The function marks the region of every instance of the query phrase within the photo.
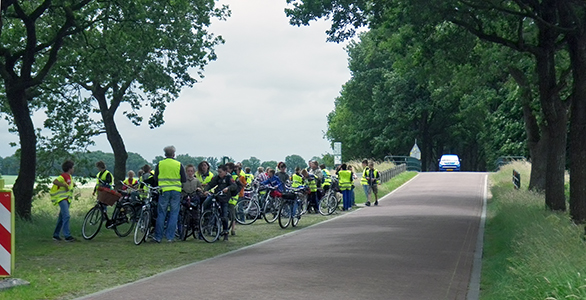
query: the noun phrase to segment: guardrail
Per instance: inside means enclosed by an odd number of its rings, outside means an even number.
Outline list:
[[[383,183],[389,181],[389,180],[403,172],[407,171],[407,166],[406,164],[402,164],[389,169],[383,171],[379,171],[379,174],[381,183]],[[358,178],[359,183],[361,178]]]

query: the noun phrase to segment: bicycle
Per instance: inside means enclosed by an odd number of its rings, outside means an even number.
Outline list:
[[[199,220],[201,212],[201,206],[196,198],[192,198],[192,195],[187,195],[182,201],[181,209],[179,216],[179,224],[178,229],[179,239],[185,241],[191,234],[196,239],[198,239],[199,229]]]
[[[252,188],[252,190],[246,191],[244,198],[238,201],[235,208],[236,214],[236,221],[240,224],[245,225],[249,225],[253,223],[258,219],[262,217],[261,208],[259,201],[259,186],[255,184]]]
[[[331,186],[322,198],[319,203],[319,213],[324,216],[330,215],[335,212],[339,205],[340,200],[337,194],[338,188],[338,183],[337,178],[332,176]]]
[[[129,196],[121,194],[104,187],[98,187],[98,198],[94,207],[90,209],[84,218],[82,226],[82,236],[87,240],[93,239],[99,232],[105,220],[106,221],[105,228],[114,230],[117,236],[124,237],[130,234],[134,227],[137,220],[137,215],[135,207],[138,205],[136,201],[131,201]],[[107,207],[116,204],[111,219],[107,213]]]
[[[221,208],[216,198],[224,194],[221,190],[220,192],[212,194],[211,203],[210,208],[205,210],[202,214],[200,218],[200,232],[203,239],[208,243],[212,243],[218,240],[222,229],[221,218]]]
[[[289,192],[283,193],[282,197],[283,201],[281,206],[279,210],[278,218],[280,227],[284,229],[288,227],[290,223],[294,227],[296,227],[303,213],[300,207],[302,201],[299,197],[307,193],[306,192],[305,187],[301,186],[301,187],[294,188]]]
[[[272,187],[268,186],[265,187],[267,191],[262,202],[263,206],[262,213],[263,211],[263,217],[267,223],[272,223],[276,221],[278,217],[280,207],[281,207],[282,198],[279,196],[275,196],[271,195],[278,187]]]
[[[135,230],[134,235],[134,243],[138,245],[147,240],[150,234],[154,232],[154,229],[157,216],[157,207],[159,192],[159,187],[152,187],[146,184],[144,185],[148,187],[149,192],[146,200],[142,206],[138,215],[138,219]]]

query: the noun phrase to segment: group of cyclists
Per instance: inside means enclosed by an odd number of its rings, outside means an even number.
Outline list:
[[[219,166],[216,174],[212,173],[209,162],[201,161],[197,166],[190,164],[184,166],[174,159],[174,146],[168,154],[166,146],[165,150],[167,158],[174,161],[173,165],[159,163],[154,170],[147,164],[138,171],[138,176],[132,171],[128,171],[128,176],[123,182],[123,190],[128,190],[130,197],[137,197],[139,191],[145,189],[149,186],[158,186],[163,189],[161,195],[165,193],[164,187],[169,191],[177,192],[179,199],[185,199],[189,197],[191,203],[195,203],[200,206],[202,212],[211,206],[212,194],[220,205],[222,228],[221,235],[224,240],[228,240],[228,235],[236,235],[236,204],[244,198],[245,192],[251,190],[254,185],[266,186],[271,187],[270,193],[272,197],[280,197],[304,186],[307,193],[307,213],[319,213],[319,202],[331,187],[337,192],[341,192],[343,200],[342,211],[350,210],[354,204],[354,181],[356,177],[350,165],[342,164],[336,170],[336,174],[331,174],[324,164],[319,165],[317,161],[309,161],[307,168],[296,167],[293,174],[287,173],[287,165],[283,162],[278,163],[276,169],[259,167],[253,175],[250,167],[243,168],[241,163],[229,162],[223,165]],[[169,201],[158,201],[158,217],[156,223],[176,224],[179,204],[181,200],[174,201],[170,195]],[[374,191],[376,197],[376,186],[379,182],[378,173],[372,166],[365,166],[366,160],[363,164],[362,185],[366,180],[370,189],[365,189],[367,200],[366,205],[370,205],[369,194]],[[96,187],[94,193],[102,186],[114,186],[114,176],[107,170],[104,162],[100,161],[95,164],[98,170]],[[167,225],[165,236],[169,242],[173,242],[177,227]],[[163,235],[163,228],[161,224],[155,231],[153,238],[154,242],[161,242]],[[174,175],[166,170],[162,178],[160,172],[161,165],[178,169]],[[378,198],[373,205],[378,204]]]

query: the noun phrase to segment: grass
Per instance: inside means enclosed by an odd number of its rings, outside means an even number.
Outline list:
[[[481,289],[481,299],[586,299],[586,256],[584,252],[586,244],[583,239],[584,227],[571,223],[568,213],[555,213],[545,209],[544,196],[527,190],[527,180],[522,181],[522,189],[514,190],[511,181],[513,167],[520,172],[523,180],[529,178],[530,167],[529,163],[515,163],[490,176],[492,197],[489,202],[485,235]]]
[[[47,197],[36,199],[33,204],[33,222],[16,221],[16,264],[12,277],[29,281],[30,285],[16,287],[0,292],[0,299],[70,299],[147,277],[174,268],[209,258],[297,230],[296,228],[281,229],[277,224],[268,224],[261,219],[251,225],[237,227],[237,234],[227,242],[221,241],[211,244],[189,238],[187,241],[168,244],[145,243],[139,246],[134,245],[131,236],[124,238],[117,237],[113,231],[103,228],[93,240],[85,241],[80,236],[82,219],[93,203],[90,189],[82,189],[71,205],[71,229],[74,236],[81,240],[74,243],[54,242],[51,238],[59,208],[52,205]],[[381,197],[415,176],[416,172],[405,172],[379,187]],[[342,214],[338,213],[332,216],[306,215],[300,220],[298,228],[304,228]],[[361,189],[356,188],[356,203],[364,203],[364,196]]]

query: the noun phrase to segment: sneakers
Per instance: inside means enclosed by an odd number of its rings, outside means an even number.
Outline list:
[[[64,240],[67,242],[73,242],[77,241],[74,237],[70,236],[71,237],[66,237]]]
[[[370,201],[368,201],[365,203],[366,206],[370,206],[371,205]],[[375,205],[376,205],[376,204],[375,203]]]
[[[237,234],[236,233],[233,229],[231,232],[232,237],[233,236]]]
[[[374,205],[377,206],[378,206],[378,201],[375,201]]]
[[[228,241],[228,235],[226,235],[228,234],[224,235],[223,241]]]
[[[62,239],[58,236],[53,236],[52,240],[53,239],[55,241],[62,241]]]

